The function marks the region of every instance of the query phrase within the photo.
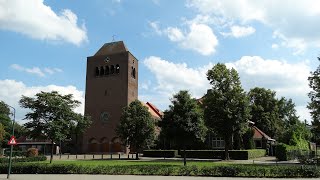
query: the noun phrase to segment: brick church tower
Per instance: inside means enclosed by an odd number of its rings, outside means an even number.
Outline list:
[[[128,50],[122,41],[105,43],[96,53],[95,55],[87,58],[86,90],[85,95],[85,115],[91,116],[92,124],[83,135],[80,145],[83,153],[112,152],[117,152],[124,151],[124,149],[116,135],[115,129],[120,120],[122,108],[128,105],[138,97],[138,61]]]

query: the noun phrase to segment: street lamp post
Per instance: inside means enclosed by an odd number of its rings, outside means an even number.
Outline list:
[[[11,171],[12,161],[13,146],[14,145],[11,145],[10,150],[9,165],[7,179],[9,179]],[[14,132],[15,118],[15,108],[9,105],[7,106],[13,109],[13,115],[12,130],[12,136],[14,136]]]

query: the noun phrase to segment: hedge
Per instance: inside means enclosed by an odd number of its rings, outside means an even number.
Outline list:
[[[301,156],[310,156],[315,153],[306,149],[299,149],[298,147],[287,145],[283,143],[279,143],[276,147],[276,158],[280,161],[285,161],[297,159]]]
[[[29,162],[42,161],[46,161],[47,159],[47,157],[45,156],[37,156],[35,157],[30,157],[16,158],[12,158],[12,162]],[[9,158],[0,158],[0,163],[7,163],[9,162]]]
[[[178,155],[178,151],[176,150],[144,150],[143,152],[143,156],[146,157],[163,157],[172,158],[177,156]]]
[[[134,165],[98,166],[87,166],[72,164],[54,164],[32,163],[25,164],[23,163],[18,163],[12,165],[12,174],[98,174],[121,175],[140,175],[183,176],[202,176],[225,177],[264,177],[275,178],[284,177],[288,178],[299,177],[320,177],[320,168],[312,166],[274,166],[240,165],[209,166],[185,166],[163,165]],[[7,173],[7,165],[3,164],[0,164],[0,173],[4,174]]]
[[[223,150],[186,150],[186,157],[190,158],[209,159],[224,159],[225,153],[225,151]],[[246,160],[255,158],[262,157],[266,155],[266,150],[264,149],[254,149],[250,150],[231,150],[229,151],[229,155],[230,159],[241,160]],[[180,153],[182,158],[184,156],[184,152],[182,150]]]

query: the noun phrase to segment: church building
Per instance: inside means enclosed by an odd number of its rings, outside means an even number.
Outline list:
[[[91,125],[82,136],[80,145],[83,153],[93,153],[124,152],[125,150],[116,135],[115,129],[120,120],[122,108],[129,105],[130,103],[138,98],[138,60],[130,53],[125,45],[122,41],[105,43],[94,55],[87,58],[86,88],[85,95],[85,115],[90,115],[92,123]]]

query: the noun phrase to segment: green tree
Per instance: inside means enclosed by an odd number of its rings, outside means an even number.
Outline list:
[[[210,128],[214,131],[219,135],[224,138],[225,142],[225,159],[229,159],[229,149],[232,148],[233,142],[233,138],[236,134],[238,136],[244,133],[247,128],[247,123],[250,117],[250,112],[248,100],[246,94],[242,88],[239,76],[235,69],[228,69],[224,64],[218,63],[211,69],[207,73],[207,78],[212,86],[211,90],[209,90],[204,100],[204,112],[205,122],[208,128]]]
[[[10,118],[10,110],[6,103],[2,101],[0,101],[0,126],[1,126],[0,130],[0,134],[1,138],[0,139],[1,143],[1,147],[3,147],[5,146],[7,142],[5,140],[9,138],[10,138],[10,132],[9,134],[11,127],[12,129],[12,124]]]
[[[279,141],[293,146],[297,146],[300,148],[308,148],[308,143],[311,137],[311,133],[309,129],[306,126],[306,124],[300,121],[299,118],[296,113],[295,105],[291,99],[288,100],[283,97],[279,100],[279,112],[280,118],[283,122],[282,133],[280,137]]]
[[[180,91],[176,94],[172,96],[170,108],[164,112],[164,116],[162,120],[160,125],[162,129],[161,128],[161,133],[168,139],[173,139],[176,144],[177,144],[179,148],[184,150],[184,165],[186,165],[186,155],[185,150],[187,145],[189,145],[198,141],[204,142],[207,130],[204,124],[203,115],[202,109],[198,105],[195,99],[192,99],[188,91]]]
[[[85,116],[83,117],[77,117],[78,121],[73,124],[72,123],[70,134],[68,135],[70,139],[71,138],[75,138],[75,142],[74,147],[77,155],[78,153],[78,143],[79,135],[83,134],[87,128],[89,128],[92,122],[90,117],[89,116]],[[81,116],[81,114],[77,114],[77,116]]]
[[[82,115],[76,113],[72,110],[80,105],[80,101],[74,100],[72,94],[64,95],[60,95],[56,90],[51,92],[41,92],[36,94],[34,98],[30,97],[22,96],[20,103],[21,107],[30,109],[32,111],[25,115],[25,120],[31,120],[24,124],[28,130],[30,137],[37,139],[51,139],[52,145],[55,141],[64,140],[70,133],[71,127],[80,122],[84,119]],[[53,154],[53,146],[52,147],[51,152],[50,163],[52,162]]]
[[[251,121],[255,122],[255,125],[265,133],[273,138],[279,138],[281,135],[282,130],[283,126],[279,111],[279,102],[277,98],[276,97],[276,92],[272,91],[268,89],[256,87],[252,89],[251,89],[248,94],[250,100],[251,114]]]
[[[153,144],[155,137],[155,124],[154,120],[149,112],[147,107],[142,104],[139,100],[135,100],[128,105],[130,106],[124,107],[120,120],[120,122],[116,129],[116,132],[118,136],[124,144],[128,144],[131,148],[136,150],[136,159],[138,159],[138,151],[149,146]]]
[[[6,132],[3,125],[0,123],[0,141],[3,142],[5,138]]]
[[[313,129],[312,130],[313,136],[313,140],[317,142],[318,145],[320,142],[320,64],[314,72],[311,72],[310,76],[308,78],[309,82],[309,86],[312,90],[310,91],[308,95],[310,99],[310,101],[308,104],[307,108],[310,110],[312,121],[311,121]],[[320,61],[320,57],[318,57],[319,62]]]

